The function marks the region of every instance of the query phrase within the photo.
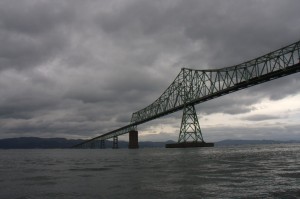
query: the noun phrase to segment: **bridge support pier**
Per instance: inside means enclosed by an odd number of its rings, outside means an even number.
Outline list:
[[[100,140],[100,149],[105,149],[106,148],[105,145],[105,140]]]
[[[118,136],[114,136],[113,139],[113,144],[112,148],[114,149],[118,149]]]
[[[194,105],[189,105],[184,107],[180,131],[178,142],[178,143],[185,142],[204,142],[197,115]]]
[[[138,131],[134,130],[131,130],[129,133],[129,144],[128,148],[131,149],[137,149],[139,148],[138,141]]]
[[[166,144],[166,148],[178,148],[197,147],[212,147],[215,145],[212,143],[205,143],[203,139],[198,119],[194,105],[188,105],[184,107],[179,137],[178,142],[179,143],[171,144]]]

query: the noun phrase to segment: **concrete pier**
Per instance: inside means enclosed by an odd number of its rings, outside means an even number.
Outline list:
[[[119,137],[115,136],[113,138],[113,144],[112,148],[114,149],[118,149],[119,148],[118,145],[118,138]]]
[[[138,141],[138,131],[133,130],[129,132],[129,143],[128,148],[131,149],[137,149],[139,148]]]
[[[199,147],[214,147],[214,143],[198,142],[183,142],[181,143],[166,144],[165,147],[167,148],[184,148]]]

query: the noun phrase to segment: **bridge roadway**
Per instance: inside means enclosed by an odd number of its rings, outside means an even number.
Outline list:
[[[300,41],[294,43],[257,58],[238,65],[219,69],[201,70],[182,68],[178,75],[172,83],[163,93],[160,97],[147,107],[132,114],[131,123],[125,126],[91,139],[74,146],[74,148],[92,148],[94,143],[112,138],[117,141],[117,136],[125,134],[131,131],[136,131],[137,125],[147,122],[183,109],[188,106],[192,106],[239,90],[289,75],[300,71]]]

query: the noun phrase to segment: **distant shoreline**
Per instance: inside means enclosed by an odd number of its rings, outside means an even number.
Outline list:
[[[81,139],[76,139],[54,138],[49,138],[27,137],[21,137],[17,138],[12,138],[0,139],[0,149],[64,149],[69,148],[86,140]],[[219,147],[220,146],[232,146],[249,145],[272,144],[300,143],[300,140],[281,141],[275,140],[236,140],[229,139],[215,142],[215,146]],[[139,142],[140,148],[156,148],[165,147],[165,144],[170,143],[175,143],[175,141],[170,140],[165,142],[159,142],[143,141]],[[128,141],[119,141],[119,148],[128,148]],[[112,148],[112,141],[107,140],[106,143],[106,148]]]

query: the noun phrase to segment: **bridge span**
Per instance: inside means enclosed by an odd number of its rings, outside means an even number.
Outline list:
[[[137,126],[141,124],[183,109],[183,113],[177,146],[204,146],[208,144],[203,139],[202,134],[194,105],[243,89],[292,74],[300,71],[300,41],[294,43],[249,61],[236,65],[218,69],[202,70],[182,68],[178,75],[168,88],[164,91],[160,97],[151,104],[144,108],[132,114],[130,124],[98,136],[74,146],[74,148],[105,148],[105,140],[113,138],[113,148],[118,148],[118,136],[129,133],[129,148],[138,148],[138,137]]]

